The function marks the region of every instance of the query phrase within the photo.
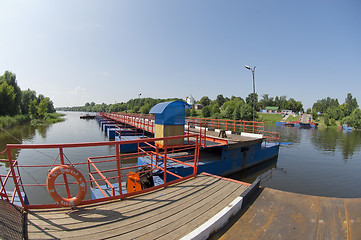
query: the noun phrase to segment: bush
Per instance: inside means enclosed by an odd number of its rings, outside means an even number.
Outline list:
[[[10,116],[0,116],[0,127],[5,128],[7,128],[16,125],[31,121],[29,115],[16,115],[12,117]]]

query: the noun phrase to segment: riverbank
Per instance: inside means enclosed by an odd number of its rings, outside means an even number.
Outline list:
[[[63,116],[65,116],[65,114],[55,113],[51,113],[47,115],[45,119],[39,119],[31,120],[30,116],[26,114],[22,115],[8,116],[0,116],[0,127],[3,128],[8,128],[25,123],[31,122],[32,125],[45,124],[51,124],[64,121]]]

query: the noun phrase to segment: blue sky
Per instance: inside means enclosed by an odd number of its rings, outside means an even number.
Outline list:
[[[101,1],[31,1],[3,0],[0,4],[0,75],[7,69],[17,74],[18,85],[23,89],[29,88],[52,99],[56,107],[83,105],[87,102],[108,103],[122,102],[137,97],[140,92],[142,97],[165,98],[177,97],[184,98],[190,94],[198,101],[203,95],[215,99],[217,95],[246,97],[252,90],[252,74],[243,65],[256,66],[256,92],[261,96],[266,93],[273,97],[284,95],[303,102],[305,108],[311,107],[315,101],[326,97],[337,98],[341,104],[349,91],[361,103],[361,0],[336,1],[316,0],[295,1],[283,0],[215,1],[207,0]]]

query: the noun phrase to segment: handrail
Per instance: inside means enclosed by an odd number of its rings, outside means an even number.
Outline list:
[[[182,178],[168,169],[173,166],[166,161],[181,164],[188,167],[192,167],[194,170],[191,176],[195,176],[197,168],[199,148],[197,144],[199,138],[199,134],[191,134],[186,136],[178,136],[158,138],[143,138],[135,140],[123,141],[100,142],[78,143],[48,144],[30,144],[26,145],[18,144],[8,144],[6,151],[8,151],[8,159],[1,159],[0,162],[10,162],[10,169],[6,175],[0,175],[0,198],[9,201],[14,201],[14,197],[18,198],[17,203],[26,209],[47,208],[54,208],[60,206],[56,204],[26,204],[22,193],[29,187],[40,187],[44,189],[45,183],[22,182],[23,180],[20,175],[20,168],[27,168],[31,171],[39,171],[33,168],[43,169],[47,176],[46,168],[62,165],[69,165],[76,166],[87,165],[89,181],[85,181],[93,187],[98,188],[104,197],[96,200],[83,200],[80,205],[110,200],[111,199],[121,199],[138,194],[163,187],[179,180],[174,180],[170,182],[166,180],[166,175],[173,176],[177,179]],[[164,173],[163,178],[165,184],[135,192],[127,193],[122,193],[122,188],[121,179],[128,176],[128,174],[122,174],[129,169],[137,169],[139,165],[129,166],[130,165],[122,166],[122,161],[126,161],[135,157],[140,157],[149,156],[150,160],[155,158],[155,164],[152,160],[148,165],[153,169],[157,169],[157,158],[161,157],[164,164],[163,169]],[[58,149],[60,157],[60,163],[56,164],[43,164],[35,166],[27,164],[21,165],[17,160],[13,160],[10,152],[14,149]],[[64,162],[64,151],[69,148],[98,147],[100,146],[116,146],[116,155],[100,156],[88,156],[85,161],[72,163],[69,164]],[[138,144],[138,151],[137,153],[119,153],[119,146],[124,144]],[[181,138],[185,139],[189,137],[195,138],[195,144],[190,144],[185,140],[185,144],[167,146],[167,142],[172,139]],[[66,194],[69,199],[70,193],[70,185],[78,183],[74,182],[68,182],[65,173],[64,180],[55,184],[56,185],[65,186],[66,190]],[[177,158],[168,154],[182,151],[189,152],[186,159]],[[101,182],[105,182],[113,193],[109,195],[101,189]],[[13,178],[13,184],[15,189],[12,191],[7,191],[6,186],[11,185],[9,179]],[[157,141],[164,141],[165,145],[161,147],[151,144]],[[119,182],[119,194],[117,189],[114,185],[114,181]],[[148,149],[139,147],[139,143],[143,143]],[[9,196],[8,192],[12,194],[12,200]],[[31,190],[30,195],[35,192]],[[87,171],[83,168],[82,171]],[[14,174],[17,170],[17,175]],[[188,176],[182,179],[190,177]]]

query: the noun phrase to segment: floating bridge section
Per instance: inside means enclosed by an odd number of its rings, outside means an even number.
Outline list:
[[[266,131],[265,130],[264,122],[244,121],[239,120],[219,119],[195,118],[185,117],[184,134],[199,134],[202,147],[211,147],[217,145],[226,145],[230,143],[229,141],[244,141],[245,138],[263,138],[267,142],[277,142],[280,137],[279,133]],[[99,113],[103,121],[111,121],[112,124],[119,125],[119,128],[124,127],[130,127],[139,130],[144,134],[148,133],[154,136],[155,130],[155,122],[154,115],[148,114],[117,113],[116,113]],[[116,134],[122,135],[121,131]]]

